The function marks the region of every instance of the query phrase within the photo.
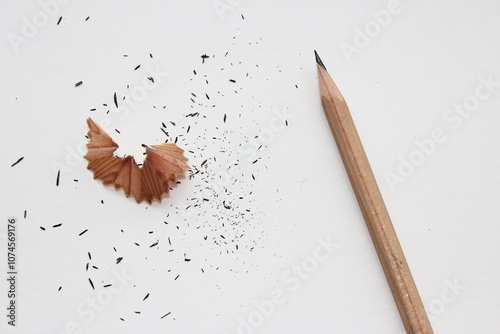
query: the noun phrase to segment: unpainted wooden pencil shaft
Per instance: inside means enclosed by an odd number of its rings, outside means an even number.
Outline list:
[[[407,332],[411,334],[432,334],[433,331],[410,271],[374,176],[346,102],[316,53],[318,65],[318,75],[322,104],[332,132],[334,136],[354,191],[381,263]]]

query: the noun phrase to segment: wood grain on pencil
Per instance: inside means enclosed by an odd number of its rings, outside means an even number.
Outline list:
[[[423,305],[385,205],[347,105],[338,88],[328,73],[317,53],[315,52],[317,64],[318,75],[322,104],[332,132],[335,138],[338,148],[369,231],[407,332],[411,334],[432,334],[433,331]]]

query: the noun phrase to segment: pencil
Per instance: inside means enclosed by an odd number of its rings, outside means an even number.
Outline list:
[[[385,274],[407,333],[414,334],[432,334],[433,331],[420,297],[382,197],[346,102],[327,70],[316,51],[315,51],[321,99],[324,110],[355,194]]]

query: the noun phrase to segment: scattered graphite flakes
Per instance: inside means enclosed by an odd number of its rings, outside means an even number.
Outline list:
[[[25,157],[20,157],[17,161],[12,164],[11,167],[13,167],[23,160],[24,158]]]
[[[123,259],[123,257],[118,257],[116,260],[116,264],[119,264]]]
[[[80,82],[75,83],[75,87],[78,87],[83,84],[83,81],[78,81]]]

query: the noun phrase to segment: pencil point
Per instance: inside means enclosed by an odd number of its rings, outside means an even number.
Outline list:
[[[322,68],[326,70],[326,68],[321,59],[315,49],[314,52],[317,64],[321,66]]]

